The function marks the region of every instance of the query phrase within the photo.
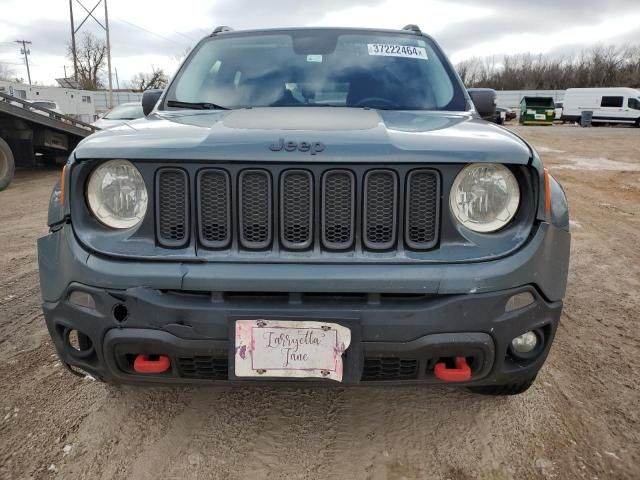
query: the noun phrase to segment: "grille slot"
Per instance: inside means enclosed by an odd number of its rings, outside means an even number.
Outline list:
[[[364,361],[364,365],[362,377],[362,381],[387,381],[410,380],[417,378],[418,368],[418,361],[414,359],[401,359],[397,357],[379,357],[381,358],[366,357]]]
[[[188,224],[189,226],[187,175],[183,170],[163,168],[159,170],[156,178],[157,204],[157,235],[160,243],[165,246],[175,248],[184,246],[188,240]]]
[[[250,249],[265,249],[271,244],[272,232],[272,192],[271,179],[269,173],[263,170],[245,170],[240,173],[239,192],[240,240],[243,247]]]
[[[224,170],[216,169],[208,169],[200,172],[198,177],[199,233],[201,243],[208,248],[223,248],[229,245],[231,238],[231,212],[230,197],[231,189],[229,175]]]
[[[415,170],[409,173],[407,182],[405,239],[408,246],[413,249],[426,249],[433,248],[437,242],[439,199],[439,181],[438,174],[432,170]]]
[[[364,198],[364,219],[363,232],[365,247],[374,250],[387,250],[393,247],[396,241],[397,211],[397,179],[394,171],[384,170],[372,170],[365,175]]]
[[[332,170],[325,173],[323,177],[322,194],[322,242],[326,249],[347,249],[352,246],[354,238],[355,200],[355,180],[352,172],[345,170]]]
[[[311,172],[304,170],[287,170],[282,175],[280,193],[280,217],[281,241],[284,247],[290,249],[305,249],[310,247],[312,243],[313,219],[313,182]]]
[[[196,356],[194,357],[182,357],[178,358],[178,367],[181,377],[197,379],[220,380],[228,380],[228,359],[206,356]]]

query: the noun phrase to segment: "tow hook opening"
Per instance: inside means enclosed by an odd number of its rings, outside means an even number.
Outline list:
[[[442,357],[439,362],[435,364],[434,371],[434,375],[440,380],[446,382],[463,382],[471,380],[471,368],[465,357],[461,356],[455,357]]]
[[[135,358],[133,364],[133,368],[136,373],[145,374],[159,374],[167,372],[171,368],[171,363],[169,357],[165,355],[149,354],[138,354]]]

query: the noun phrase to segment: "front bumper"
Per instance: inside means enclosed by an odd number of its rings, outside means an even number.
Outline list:
[[[218,295],[155,290],[141,287],[118,291],[96,288],[73,283],[61,301],[44,303],[45,319],[61,359],[68,366],[85,371],[98,378],[115,383],[159,382],[164,383],[193,383],[234,382],[233,353],[234,321],[241,319],[306,320],[331,321],[351,328],[353,340],[344,357],[344,384],[404,383],[444,383],[435,377],[433,370],[436,362],[459,356],[465,356],[472,368],[472,379],[464,385],[483,385],[515,383],[534,376],[544,363],[557,328],[563,302],[548,302],[531,286],[484,294],[410,296],[384,295],[319,296],[315,295]],[[513,338],[529,330],[543,332],[544,344],[535,357],[527,360],[515,359],[507,349]],[[161,374],[139,374],[133,370],[133,360],[137,354],[160,354],[170,357],[171,369]],[[511,296],[526,291],[533,295],[534,303],[515,311],[505,312],[505,304]],[[73,291],[89,293],[95,301],[95,308],[82,307],[69,302],[68,295]],[[74,349],[67,338],[73,329],[81,334],[80,350]]]
[[[69,223],[39,240],[38,251],[45,320],[63,362],[110,382],[234,382],[232,331],[235,319],[315,320],[335,322],[351,328],[353,341],[345,357],[344,383],[405,382],[441,383],[433,374],[434,363],[442,358],[466,356],[472,367],[471,385],[511,384],[534,376],[545,361],[557,327],[565,291],[569,257],[570,233],[551,224],[543,223],[521,249],[502,259],[478,263],[389,265],[184,263],[167,261],[132,262],[105,258],[86,251],[76,239]],[[530,360],[517,360],[507,352],[511,339],[532,329],[544,333],[544,347]],[[169,355],[172,370],[156,376],[134,374],[130,360],[139,353]],[[522,291],[531,291],[535,303],[506,314],[505,304],[512,295]],[[79,307],[68,300],[72,289],[91,293],[96,308]],[[81,333],[85,348],[74,351],[66,337],[73,329]]]

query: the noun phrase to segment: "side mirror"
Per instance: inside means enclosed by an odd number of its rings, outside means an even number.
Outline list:
[[[143,92],[142,101],[142,107],[144,115],[147,116],[151,113],[161,96],[163,92],[163,89],[151,89]]]
[[[496,98],[497,96],[495,90],[487,88],[470,88],[468,92],[479,114],[483,119],[490,120],[494,119],[496,111]]]

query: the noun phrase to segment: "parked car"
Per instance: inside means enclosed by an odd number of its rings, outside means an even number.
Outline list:
[[[502,107],[497,107],[496,110],[495,123],[502,124],[507,121],[510,121],[517,118],[516,112],[511,109]]]
[[[123,124],[129,121],[144,117],[141,103],[137,102],[131,102],[119,105],[108,112],[104,116],[92,124],[101,129],[109,129]]]
[[[48,220],[50,232],[37,243],[45,321],[64,366],[113,383],[193,382],[201,384],[262,381],[392,385],[410,382],[459,385],[483,394],[506,395],[521,393],[530,387],[547,356],[558,326],[566,287],[570,242],[568,210],[564,192],[525,139],[480,119],[494,112],[494,91],[467,91],[438,44],[414,25],[401,30],[311,28],[235,31],[223,26],[196,44],[165,91],[145,91],[142,102],[146,118],[129,124],[130,128],[101,131],[85,139],[72,154],[51,199]]]
[[[563,102],[562,121],[579,122],[583,112],[588,111],[593,112],[592,123],[609,123],[632,124],[640,128],[640,91],[632,88],[574,88],[566,90]]]

